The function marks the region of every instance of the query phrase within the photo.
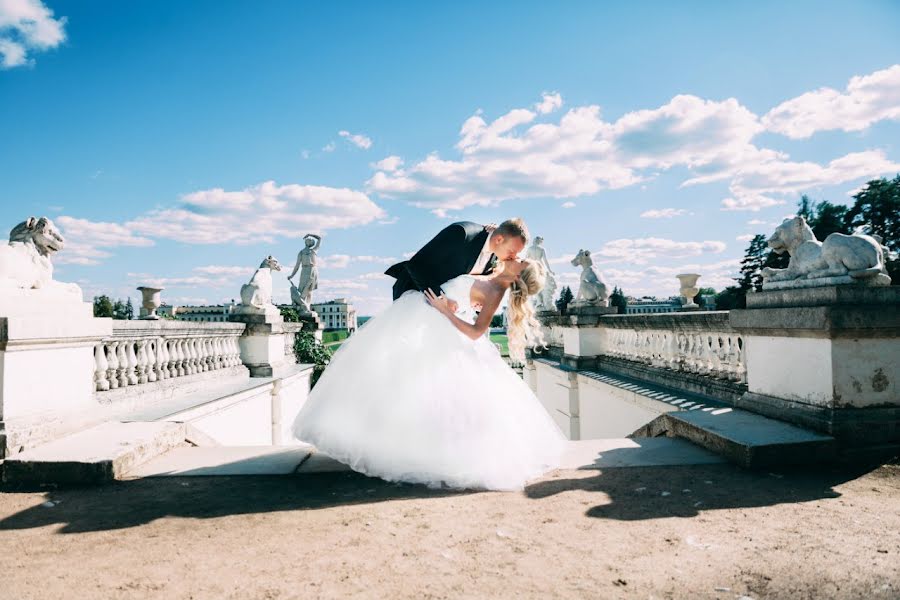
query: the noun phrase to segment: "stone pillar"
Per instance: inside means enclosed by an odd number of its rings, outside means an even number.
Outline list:
[[[900,443],[900,293],[900,287],[860,287],[845,285],[764,291],[747,295],[747,309],[730,311],[731,326],[743,335],[747,368],[748,390],[738,403],[740,407],[833,435],[847,448]]]
[[[13,450],[46,438],[49,429],[64,429],[68,420],[97,407],[94,397],[95,345],[112,334],[112,319],[94,318],[92,304],[78,300],[64,301],[38,290],[5,290],[0,300],[0,458]]]
[[[285,350],[285,331],[283,318],[277,308],[271,305],[263,309],[250,306],[240,306],[229,317],[229,321],[243,323],[247,326],[239,339],[240,353],[242,362],[249,369],[251,377],[277,377],[287,368],[295,363],[293,353]]]
[[[557,318],[557,322],[562,335],[563,342],[561,364],[569,368],[579,369],[595,367],[599,356],[605,347],[607,331],[599,327],[600,319],[605,315],[618,313],[617,307],[599,306],[591,306],[578,306],[569,309],[566,315],[562,315]]]

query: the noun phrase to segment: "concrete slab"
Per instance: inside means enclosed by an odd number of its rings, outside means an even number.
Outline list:
[[[673,438],[646,438],[638,439],[623,438],[619,439],[585,440],[569,442],[561,467],[565,469],[597,469],[676,465],[713,464],[726,462],[724,458],[688,442]]]
[[[718,409],[708,412],[704,409],[699,411],[685,411],[663,415],[650,424],[655,436],[664,433],[685,439],[725,457],[731,461],[748,468],[760,468],[788,464],[806,464],[830,460],[836,455],[836,443],[833,437],[797,427],[786,423],[742,410]]]
[[[224,446],[212,447],[196,447],[178,448],[143,464],[127,473],[126,478],[158,477],[165,476],[223,476],[246,475],[285,475],[293,473],[313,452],[313,447],[305,444],[300,446],[228,447]]]
[[[110,422],[93,427],[8,457],[3,464],[4,481],[22,483],[99,483],[119,478],[136,466],[185,443],[185,426],[179,423],[126,423]]]

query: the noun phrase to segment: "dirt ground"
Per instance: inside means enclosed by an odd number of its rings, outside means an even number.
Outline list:
[[[451,493],[386,483],[349,472],[289,477],[174,478],[137,480],[98,488],[33,491],[5,490],[0,495],[0,594],[3,599],[108,598],[416,598],[900,598],[900,466],[893,464],[878,468],[756,473],[726,465],[562,471],[534,484],[523,493]]]

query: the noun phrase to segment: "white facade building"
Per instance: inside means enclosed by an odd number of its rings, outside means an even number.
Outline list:
[[[321,320],[324,329],[342,329],[354,332],[357,328],[357,314],[356,310],[346,298],[338,298],[328,302],[312,304],[312,308],[318,315]]]
[[[195,306],[180,306],[162,305],[156,312],[163,317],[173,317],[178,320],[197,322],[225,322],[229,320],[229,316],[236,308],[234,301],[221,305]]]
[[[678,312],[681,308],[682,304],[679,298],[671,298],[663,300],[646,298],[627,298],[626,314],[642,314],[661,313]]]

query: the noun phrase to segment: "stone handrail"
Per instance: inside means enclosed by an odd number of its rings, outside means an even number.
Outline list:
[[[641,315],[606,315],[599,319],[599,326],[608,330],[603,354],[656,367],[739,383],[747,383],[746,366],[744,354],[744,340],[730,325],[727,311],[667,313]]]
[[[101,392],[186,376],[241,365],[240,351],[238,340],[245,328],[245,324],[223,322],[213,323],[155,320],[136,320],[132,321],[113,321],[113,336],[106,337],[94,347],[95,369],[94,373],[95,391]]]

